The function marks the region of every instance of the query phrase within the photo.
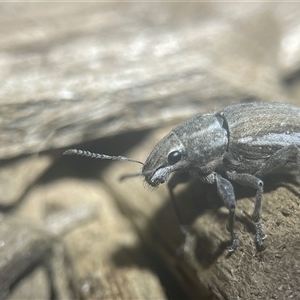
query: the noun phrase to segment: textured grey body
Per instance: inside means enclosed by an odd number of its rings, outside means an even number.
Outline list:
[[[255,103],[241,104],[227,107],[213,114],[199,115],[181,124],[175,128],[157,144],[147,159],[142,170],[142,174],[151,186],[156,186],[167,181],[171,173],[176,172],[168,182],[169,188],[178,217],[181,223],[180,214],[175,201],[173,190],[176,185],[184,180],[180,173],[188,173],[193,176],[197,176],[204,182],[216,185],[218,193],[229,210],[229,230],[232,236],[232,244],[229,250],[233,251],[238,245],[238,236],[234,229],[236,200],[231,182],[233,182],[256,189],[256,197],[255,206],[252,218],[256,229],[256,243],[261,248],[265,237],[260,221],[260,209],[263,190],[263,176],[276,171],[290,171],[295,167],[300,174],[300,108],[286,104],[257,102]],[[183,232],[187,234],[187,226],[182,225]]]
[[[196,170],[200,176],[209,174],[212,168],[223,169],[230,171],[235,171],[240,173],[245,172],[251,174],[255,174],[268,159],[273,154],[279,150],[292,144],[294,144],[300,147],[300,108],[288,104],[256,102],[254,103],[233,105],[219,111],[215,114],[210,114],[200,115],[186,121],[175,128],[157,144],[147,159],[143,169],[143,173],[151,170],[155,173],[156,167],[168,166],[167,157],[169,153],[178,149],[182,151],[188,160],[179,171],[186,171]],[[150,180],[151,174],[145,177]],[[296,161],[291,157],[291,163]]]

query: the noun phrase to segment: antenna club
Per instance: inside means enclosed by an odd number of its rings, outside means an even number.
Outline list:
[[[138,163],[143,165],[145,164],[141,162],[136,160],[121,156],[111,156],[103,154],[96,153],[92,153],[92,152],[86,150],[68,149],[62,154],[65,155],[75,155],[82,156],[99,159],[109,160],[120,161],[124,161]]]
[[[92,157],[96,157],[96,154],[85,150],[69,149],[67,150],[62,154],[65,155],[76,155],[83,156]]]

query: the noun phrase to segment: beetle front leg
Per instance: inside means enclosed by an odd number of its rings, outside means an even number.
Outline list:
[[[238,239],[238,235],[234,228],[235,222],[235,213],[236,201],[232,184],[226,179],[222,177],[218,174],[215,174],[215,179],[219,196],[221,197],[224,203],[229,210],[228,223],[228,229],[231,234],[232,238],[232,244],[228,249],[229,253],[233,251],[238,247],[239,243]]]
[[[266,237],[264,233],[263,234],[262,226],[260,220],[260,213],[261,203],[263,192],[263,181],[257,177],[250,174],[242,173],[241,174],[234,172],[226,172],[227,175],[229,179],[241,185],[251,187],[257,190],[256,195],[255,206],[254,211],[252,217],[253,222],[255,226],[256,232],[256,242],[260,249],[263,247],[263,241]]]

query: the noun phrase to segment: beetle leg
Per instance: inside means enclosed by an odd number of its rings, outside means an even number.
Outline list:
[[[229,210],[228,221],[228,229],[231,234],[232,238],[232,244],[228,249],[229,253],[233,251],[238,247],[239,243],[238,239],[238,235],[234,228],[235,222],[235,212],[236,202],[233,187],[231,183],[226,179],[222,177],[218,174],[215,174],[215,179],[219,196],[221,197],[224,203]]]
[[[261,178],[262,177],[278,168],[284,167],[286,163],[290,160],[296,161],[298,169],[299,174],[300,176],[300,150],[297,145],[293,144],[279,150],[271,156],[269,158],[262,166],[260,170],[255,173],[254,175]]]
[[[261,203],[263,192],[263,187],[264,185],[262,180],[255,176],[250,174],[242,173],[230,172],[226,172],[227,175],[229,179],[241,185],[251,187],[257,190],[254,211],[252,217],[253,222],[255,226],[256,232],[256,242],[260,249],[261,248],[263,247],[263,241],[266,237],[264,233],[263,234],[262,226],[260,220],[260,213]]]

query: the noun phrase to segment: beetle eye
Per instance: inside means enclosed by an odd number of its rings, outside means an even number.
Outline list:
[[[169,153],[168,158],[168,163],[171,165],[173,165],[179,161],[180,161],[182,156],[180,152],[178,151],[172,151],[174,152]]]

